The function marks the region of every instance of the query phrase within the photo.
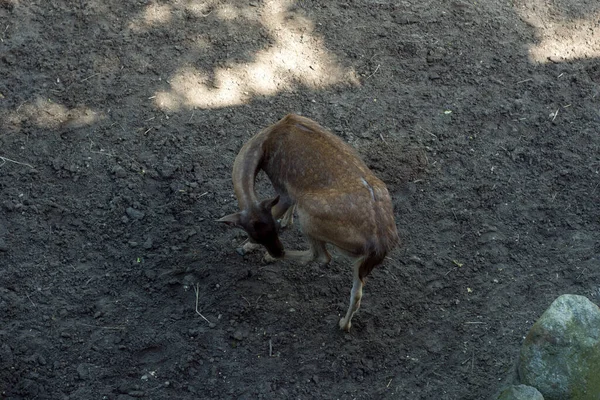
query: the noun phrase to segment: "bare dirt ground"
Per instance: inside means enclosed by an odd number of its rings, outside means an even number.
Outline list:
[[[600,5],[597,0],[305,1],[0,0],[0,227],[0,397],[8,399],[278,399],[289,398],[480,399],[492,396],[510,371],[525,333],[556,296],[573,292],[600,303]],[[338,330],[337,320],[346,307],[352,278],[349,265],[340,257],[327,267],[261,263],[259,253],[241,257],[235,250],[245,236],[213,221],[237,208],[229,176],[233,160],[244,140],[291,111],[313,118],[355,146],[393,194],[397,223],[404,243],[371,275],[350,335]],[[286,233],[285,242],[291,248],[305,248],[295,229]]]

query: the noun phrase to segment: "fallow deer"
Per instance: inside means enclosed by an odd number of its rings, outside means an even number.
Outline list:
[[[354,150],[340,138],[310,119],[296,115],[290,114],[254,136],[244,145],[235,159],[232,175],[235,193],[241,211],[224,217],[220,221],[243,228],[249,235],[251,242],[246,244],[246,249],[250,249],[259,244],[267,248],[266,258],[298,261],[302,263],[313,261],[327,263],[332,259],[325,244],[332,244],[353,260],[353,284],[347,313],[339,322],[340,328],[349,331],[351,327],[351,319],[360,306],[364,281],[374,267],[382,263],[387,253],[395,247],[399,240],[390,196],[384,183],[374,175]],[[282,225],[290,225],[295,208],[301,230],[308,240],[310,247],[307,251],[285,251],[279,237],[277,220],[282,218]],[[278,195],[274,198],[260,201],[255,192],[255,179],[260,169],[266,173]]]

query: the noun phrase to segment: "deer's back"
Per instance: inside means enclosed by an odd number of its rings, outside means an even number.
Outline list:
[[[289,115],[273,126],[264,144],[266,156],[264,162],[263,168],[271,178],[283,183],[292,191],[316,191],[324,189],[351,192],[361,186],[360,177],[376,184],[378,180],[360,158],[355,150],[337,136],[329,132],[310,119],[294,115]]]
[[[398,241],[391,200],[385,184],[372,173],[353,148],[336,136],[309,119],[294,115],[288,115],[272,127],[264,143],[265,157],[262,167],[276,187],[284,190],[298,203],[298,207],[304,210],[318,221],[327,221],[323,229],[332,230],[327,236],[340,236],[333,231],[346,231],[350,229],[365,236],[359,239],[379,253],[384,253]]]

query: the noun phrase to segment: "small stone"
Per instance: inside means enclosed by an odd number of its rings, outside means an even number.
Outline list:
[[[127,174],[125,170],[120,166],[116,166],[112,168],[112,173],[118,178],[124,178]]]
[[[9,249],[8,244],[6,242],[3,238],[0,238],[0,252],[7,252]]]
[[[239,341],[243,340],[244,339],[244,335],[240,330],[236,330],[233,335],[233,338]]]
[[[153,240],[151,238],[147,238],[143,244],[143,248],[148,250],[152,248],[153,246]]]
[[[171,178],[176,170],[177,170],[177,166],[174,165],[166,161],[164,161],[161,166],[157,168],[158,171],[161,177],[166,178]]]
[[[497,400],[544,400],[544,398],[538,390],[533,387],[525,385],[514,385],[502,391]]]
[[[80,364],[76,369],[78,373],[80,379],[85,380],[89,379],[90,375],[90,369],[88,364]]]
[[[131,207],[128,207],[126,210],[126,214],[131,218],[137,220],[144,218],[145,214],[144,212],[138,210]]]
[[[15,205],[10,201],[5,201],[2,203],[4,208],[8,211],[13,211],[15,209]]]

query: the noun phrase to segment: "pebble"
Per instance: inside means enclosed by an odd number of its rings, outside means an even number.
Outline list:
[[[144,212],[134,209],[136,208],[128,207],[126,210],[126,214],[131,218],[137,220],[144,218],[145,214]]]
[[[116,177],[120,178],[124,178],[127,174],[125,170],[120,166],[115,166],[114,168],[113,166],[112,172]]]
[[[6,242],[3,238],[0,238],[0,252],[7,252],[9,249],[8,244]]]
[[[235,339],[240,341],[244,339],[244,336],[242,332],[238,330],[234,332],[233,337]]]

